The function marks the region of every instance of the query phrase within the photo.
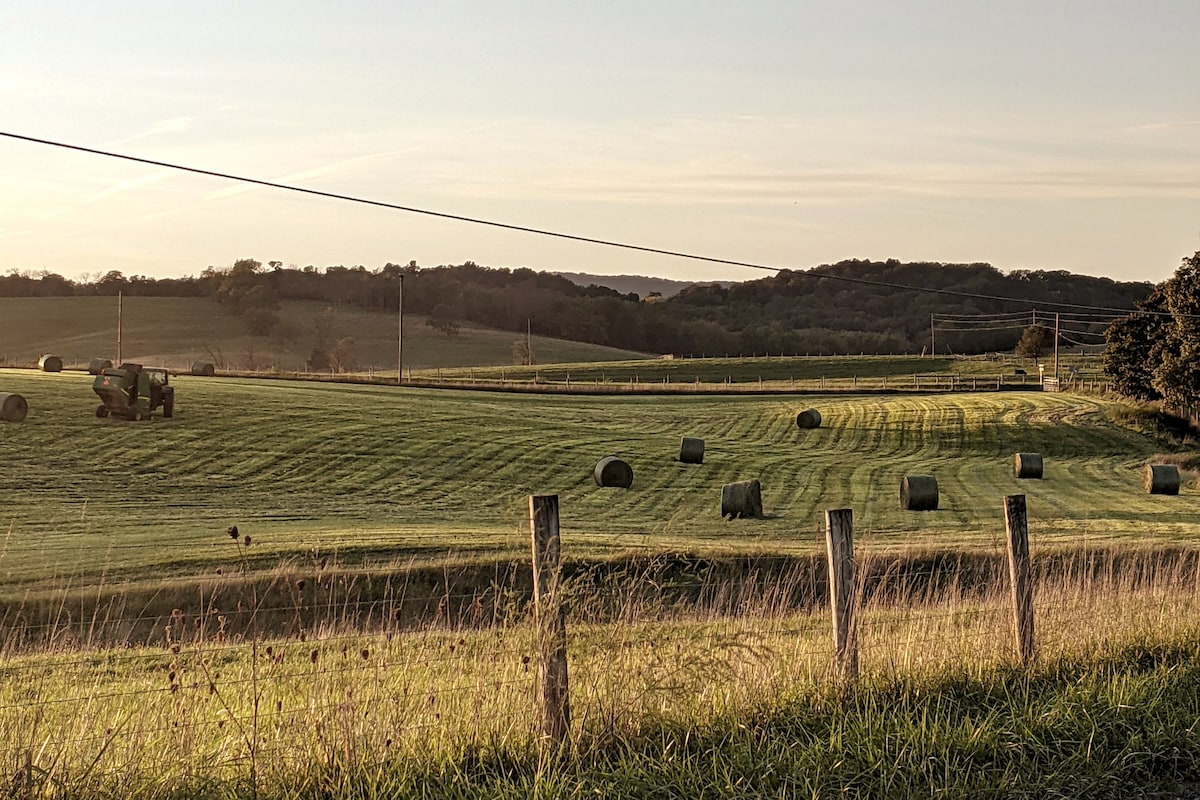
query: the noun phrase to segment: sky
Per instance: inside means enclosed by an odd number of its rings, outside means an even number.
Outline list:
[[[0,1],[0,131],[442,213],[794,270],[849,259],[990,263],[1001,269],[1060,269],[1123,280],[1164,280],[1200,246],[1200,6],[1198,0],[885,0],[728,2],[656,0],[414,2],[214,0],[199,3]],[[75,278],[114,270],[157,277],[194,274],[244,258],[302,266],[477,263],[488,266],[707,280],[752,280],[768,273],[505,230],[243,184],[0,137],[0,272],[47,270]]]

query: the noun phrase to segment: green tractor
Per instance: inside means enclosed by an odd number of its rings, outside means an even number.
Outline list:
[[[144,368],[139,364],[125,363],[116,368],[105,368],[94,378],[93,389],[103,402],[96,408],[96,417],[101,418],[110,416],[133,420],[150,419],[154,411],[161,409],[163,418],[173,418],[174,402],[174,387],[169,386],[169,375],[167,369]]]

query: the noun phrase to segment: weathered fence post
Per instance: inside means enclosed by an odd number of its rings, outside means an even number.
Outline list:
[[[1011,495],[1004,498],[1008,558],[1013,601],[1017,651],[1022,664],[1029,665],[1034,658],[1034,629],[1031,574],[1026,503],[1026,495]]]
[[[830,599],[834,633],[835,661],[844,677],[855,678],[858,672],[858,655],[855,623],[853,546],[852,535],[852,510],[848,509],[826,510],[826,536],[829,564]]]
[[[529,500],[533,566],[533,593],[538,653],[538,676],[542,738],[558,746],[566,740],[570,726],[566,626],[559,595],[561,574],[560,561],[559,499],[557,495],[530,495]]]

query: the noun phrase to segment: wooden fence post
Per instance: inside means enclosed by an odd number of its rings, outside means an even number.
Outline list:
[[[1013,601],[1017,651],[1022,664],[1028,666],[1034,658],[1034,629],[1031,574],[1026,503],[1026,495],[1011,495],[1004,498],[1008,558]]]
[[[836,663],[845,678],[855,678],[858,672],[858,655],[855,623],[853,546],[852,537],[852,510],[848,509],[826,510],[826,536],[829,564],[830,597],[834,634],[835,656]]]
[[[570,727],[566,627],[559,594],[561,574],[560,559],[559,499],[557,495],[530,495],[529,500],[533,566],[533,594],[537,634],[539,695],[542,737],[557,746],[566,740]]]

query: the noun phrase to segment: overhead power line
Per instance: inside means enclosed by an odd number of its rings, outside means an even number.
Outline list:
[[[1029,299],[958,291],[931,287],[910,285],[832,274],[814,274],[808,271],[715,257],[568,233],[409,206],[320,190],[108,151],[0,130],[0,136],[26,142],[243,183],[443,219],[554,238],[690,260],[773,272],[792,271],[818,278],[876,287],[964,298],[1030,304],[1034,302]],[[1104,311],[1132,314],[1136,309],[1105,307],[1040,300],[1039,305],[1093,311]]]

